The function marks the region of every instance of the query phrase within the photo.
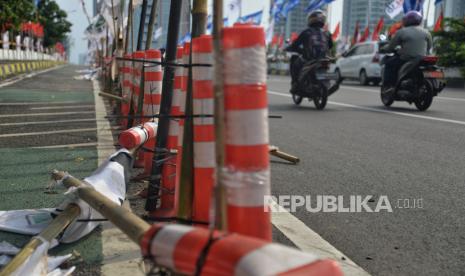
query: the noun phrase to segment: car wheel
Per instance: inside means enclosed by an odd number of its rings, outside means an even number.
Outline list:
[[[365,86],[368,84],[368,78],[365,70],[364,69],[362,70],[361,71],[359,75],[359,79],[360,85]]]
[[[336,68],[335,73],[337,77],[337,81],[340,83],[342,83],[342,76],[339,68]]]

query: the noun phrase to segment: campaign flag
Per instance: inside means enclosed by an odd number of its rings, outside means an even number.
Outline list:
[[[388,34],[390,36],[396,35],[395,34],[398,30],[402,28],[402,24],[403,25],[401,21],[394,23],[390,28]]]
[[[438,17],[434,27],[434,31],[437,32],[442,30],[443,28],[443,24],[444,14],[442,8],[439,16],[440,17]]]
[[[295,41],[298,37],[298,34],[296,32],[292,32],[290,36],[290,41],[291,43]]]
[[[256,12],[242,17],[240,18],[240,22],[245,23],[252,23],[256,25],[260,25],[262,20],[263,10]]]
[[[281,10],[281,13],[284,18],[286,18],[289,12],[297,6],[300,2],[300,0],[288,0],[283,6]]]
[[[281,18],[281,17],[283,6],[285,2],[285,0],[275,0],[272,7],[271,12],[271,17],[278,23]]]
[[[308,5],[306,9],[306,12],[310,12],[321,8],[326,4],[329,4],[335,0],[310,0]]]
[[[386,7],[385,11],[388,16],[392,19],[396,17],[398,15],[403,11],[403,8],[404,0],[395,0],[392,2]]]
[[[404,0],[403,7],[404,13],[408,13],[408,12],[413,10],[418,11],[422,11],[424,2],[424,0]]]
[[[359,42],[363,42],[367,41],[367,40],[369,37],[370,32],[369,25],[367,25],[365,29],[363,34],[360,39]]]
[[[353,37],[352,38],[351,44],[352,46],[356,44],[358,40],[359,32],[359,21],[357,21],[356,24]]]
[[[340,22],[338,22],[332,35],[332,40],[334,41],[338,39],[340,32]]]
[[[381,17],[376,26],[373,33],[372,37],[372,41],[377,41],[379,39],[379,35],[382,30],[384,26],[384,17]]]

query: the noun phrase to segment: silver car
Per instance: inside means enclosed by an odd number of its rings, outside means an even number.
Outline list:
[[[379,84],[381,80],[381,70],[380,61],[382,57],[379,53],[379,49],[378,42],[367,42],[357,44],[349,50],[342,54],[342,57],[339,58],[335,65],[335,72],[339,78],[346,79],[354,79],[359,81],[361,85],[367,85],[371,82],[375,85]]]

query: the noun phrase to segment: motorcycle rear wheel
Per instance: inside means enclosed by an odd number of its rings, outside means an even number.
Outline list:
[[[431,106],[433,99],[433,89],[430,83],[426,80],[424,80],[418,89],[418,95],[414,102],[415,105],[419,111],[425,111]]]
[[[389,94],[384,93],[384,91],[386,88],[387,87],[383,87],[381,88],[381,92],[380,94],[381,100],[384,106],[389,107],[393,104],[394,101],[392,95],[387,95]]]

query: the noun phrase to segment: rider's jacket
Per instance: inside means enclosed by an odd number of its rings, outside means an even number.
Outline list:
[[[401,46],[401,49],[397,52],[402,60],[409,60],[414,58],[418,56],[424,56],[428,54],[432,46],[432,38],[430,33],[426,30],[420,26],[408,26],[410,27],[405,27],[397,31],[390,43],[383,48],[384,51],[389,52],[394,51],[396,47]]]
[[[300,53],[307,60],[320,59],[324,58],[328,55],[329,51],[333,46],[333,43],[330,32],[325,31],[321,28],[314,27],[310,27],[305,30],[301,32],[297,39],[290,45],[286,49],[286,51],[291,51]]]

